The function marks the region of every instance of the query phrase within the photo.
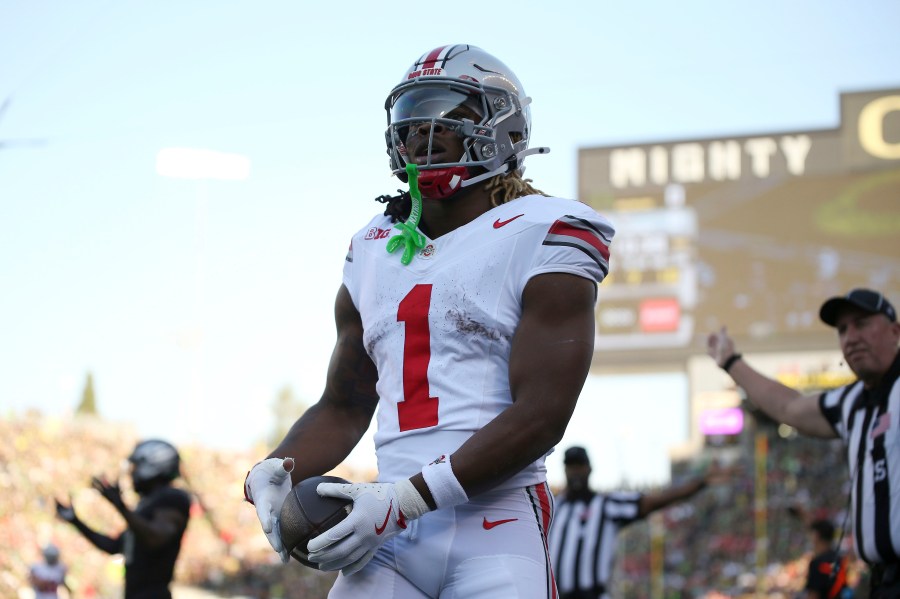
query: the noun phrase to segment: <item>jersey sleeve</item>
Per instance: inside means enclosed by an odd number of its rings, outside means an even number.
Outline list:
[[[821,412],[837,435],[842,438],[844,437],[843,432],[843,424],[841,418],[840,404],[832,405],[829,404],[829,400],[828,393],[822,393],[819,398],[819,407]]]
[[[342,276],[342,282],[351,292],[351,298],[353,295],[354,288],[353,285],[353,259],[354,239],[351,239],[345,259]]]
[[[362,245],[364,241],[388,236],[393,227],[388,218],[378,214],[364,227],[358,231],[351,237],[343,265],[342,282],[349,292],[354,304],[358,301],[358,288],[360,283],[359,279],[362,274],[358,274],[355,266],[360,261],[354,262],[354,253],[359,258],[364,249]]]
[[[561,215],[547,225],[543,232],[543,237],[536,251],[532,265],[527,275],[528,280],[535,275],[552,272],[563,272],[583,277],[599,283],[605,278],[609,271],[610,247],[615,232],[611,223],[599,214],[585,205],[573,201],[572,209],[566,214]]]
[[[862,384],[858,382],[856,384],[837,388],[826,392],[820,395],[819,400],[819,407],[821,412],[839,437],[845,441],[848,441],[848,419],[852,411],[852,405],[847,405],[849,401],[854,403],[859,391],[855,387]]]
[[[614,521],[620,526],[624,526],[640,519],[640,502],[642,494],[635,492],[615,492],[606,494],[603,508],[606,516]]]

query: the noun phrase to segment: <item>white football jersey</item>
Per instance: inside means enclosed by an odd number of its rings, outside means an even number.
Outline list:
[[[608,220],[578,201],[531,195],[495,207],[469,223],[426,244],[406,266],[401,263],[402,246],[393,253],[386,252],[387,241],[399,233],[387,216],[379,215],[353,237],[342,278],[362,318],[365,348],[377,367],[379,400],[375,442],[380,481],[389,482],[412,476],[441,455],[450,455],[477,431],[512,404],[508,373],[511,342],[521,316],[523,290],[532,276],[552,272],[571,273],[600,283],[608,272],[609,247],[614,231]],[[546,474],[543,456],[497,489],[526,486],[543,482]]]

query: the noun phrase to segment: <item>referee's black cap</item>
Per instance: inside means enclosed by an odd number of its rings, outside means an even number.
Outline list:
[[[580,464],[589,465],[590,461],[587,452],[584,447],[578,446],[572,446],[565,451],[564,458],[564,465],[569,465]]]
[[[867,312],[884,314],[891,322],[896,321],[896,312],[892,304],[879,292],[869,289],[857,288],[852,290],[844,296],[833,297],[824,302],[820,309],[820,319],[829,326],[836,326],[837,317],[841,310],[848,306],[853,306]]]

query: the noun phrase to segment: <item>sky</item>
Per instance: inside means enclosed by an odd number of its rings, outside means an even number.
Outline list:
[[[248,448],[273,428],[272,402],[286,386],[309,405],[319,398],[334,337],[333,308],[349,237],[381,209],[372,199],[404,186],[390,175],[384,145],[384,98],[416,58],[432,48],[454,42],[481,46],[513,69],[532,98],[533,146],[549,146],[552,153],[527,159],[527,174],[544,192],[577,199],[577,151],[582,147],[838,127],[840,92],[900,87],[900,4],[893,0],[713,2],[524,2],[493,6],[484,2],[420,3],[406,10],[378,3],[255,2],[186,0],[174,2],[0,0],[0,101],[8,100],[0,119],[0,415],[33,409],[64,416],[77,406],[88,371],[93,375],[99,411],[106,418],[135,426],[140,434],[225,448]],[[668,447],[687,437],[687,384],[679,374],[590,377],[562,446],[585,444],[593,456],[595,485],[662,483],[668,479]],[[155,170],[158,152],[175,146],[238,154],[250,162],[246,179],[200,181],[163,177]],[[561,480],[561,450],[548,458],[550,481]],[[372,458],[369,438],[351,456],[362,464]]]

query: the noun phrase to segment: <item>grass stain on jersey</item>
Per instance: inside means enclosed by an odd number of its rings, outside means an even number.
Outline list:
[[[456,331],[464,335],[482,337],[491,341],[499,341],[505,337],[497,329],[491,328],[480,322],[471,318],[468,313],[462,310],[454,308],[447,311],[446,316],[447,320],[451,322]]]

